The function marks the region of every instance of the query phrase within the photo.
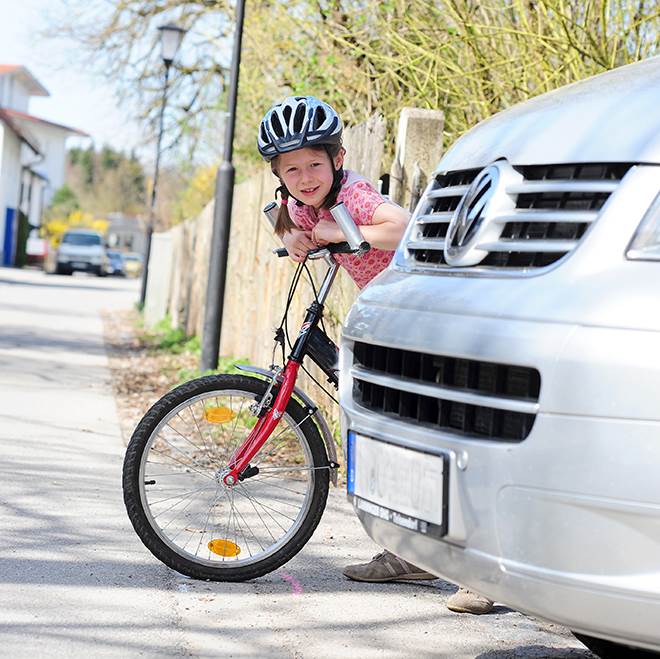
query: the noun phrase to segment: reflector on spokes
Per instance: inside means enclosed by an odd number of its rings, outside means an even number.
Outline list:
[[[208,542],[208,547],[211,552],[224,557],[234,557],[240,554],[241,550],[239,546],[230,540],[224,539],[215,539]]]
[[[228,422],[234,419],[236,415],[230,408],[224,407],[212,407],[206,409],[204,413],[205,419],[210,423],[220,424]]]

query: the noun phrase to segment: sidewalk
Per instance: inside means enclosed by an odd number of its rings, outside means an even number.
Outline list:
[[[144,554],[124,514],[120,486],[122,451],[97,310],[102,306],[125,307],[135,300],[135,282],[97,280],[85,277],[48,277],[37,271],[0,270],[0,499],[2,511],[0,518],[0,638],[3,656],[94,656],[173,653],[180,641],[173,613],[170,576]]]
[[[326,513],[308,546],[282,569],[253,582],[232,584],[196,582],[168,570],[145,550],[130,527],[122,502],[120,476],[123,451],[102,338],[100,309],[129,309],[137,297],[138,282],[82,277],[45,276],[39,272],[0,269],[0,602],[0,646],[4,657],[89,657],[184,656],[207,657],[436,657],[496,659],[527,657],[561,659],[594,657],[564,629],[498,606],[491,615],[476,617],[451,613],[444,604],[456,587],[440,580],[413,584],[362,584],[348,581],[340,574],[343,564],[368,560],[378,550],[364,533],[340,489],[331,490]]]

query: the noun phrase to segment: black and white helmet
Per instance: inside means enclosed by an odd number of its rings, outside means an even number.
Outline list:
[[[279,154],[310,146],[340,144],[343,126],[340,117],[331,106],[312,96],[288,97],[280,103],[273,106],[265,115],[259,127],[258,144],[259,152],[265,160],[270,161]]]

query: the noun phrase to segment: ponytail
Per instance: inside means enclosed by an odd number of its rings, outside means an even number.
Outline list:
[[[288,204],[291,198],[289,191],[284,184],[283,184],[276,189],[276,198],[279,191],[281,199],[274,229],[276,235],[281,238],[283,234],[292,230],[298,228],[291,219],[288,210]]]

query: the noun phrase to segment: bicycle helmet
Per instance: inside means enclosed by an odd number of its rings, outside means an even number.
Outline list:
[[[279,154],[310,146],[340,144],[343,126],[340,117],[331,106],[313,96],[288,97],[268,110],[261,122],[257,141],[259,152],[266,161],[270,161]]]

